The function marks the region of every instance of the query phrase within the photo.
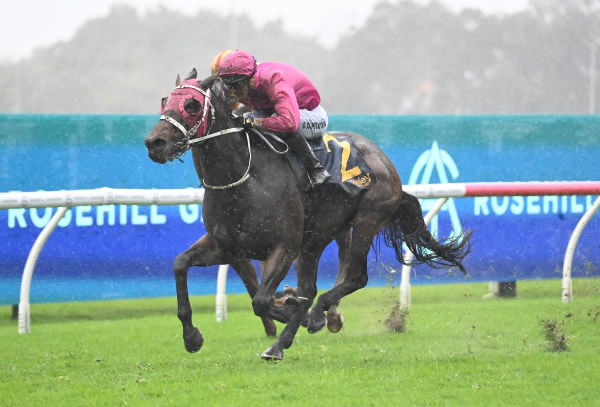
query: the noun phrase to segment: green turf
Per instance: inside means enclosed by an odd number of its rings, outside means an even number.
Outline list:
[[[258,406],[283,405],[380,406],[395,405],[506,406],[597,406],[600,398],[600,279],[578,279],[574,281],[574,302],[565,306],[560,300],[560,280],[518,282],[518,298],[482,300],[488,285],[480,283],[412,287],[413,306],[404,333],[390,333],[385,323],[398,297],[398,288],[366,288],[345,299],[341,307],[347,324],[338,335],[324,331],[312,336],[302,329],[282,362],[265,362],[258,357],[273,341],[264,336],[261,322],[253,316],[248,295],[229,295],[228,321],[216,323],[213,296],[192,298],[195,324],[204,332],[205,344],[199,353],[189,354],[184,350],[174,298],[32,305],[32,333],[19,336],[16,321],[10,319],[10,306],[0,306],[0,406],[86,406],[90,405],[181,406]],[[565,339],[567,351],[554,351],[552,337],[545,334],[544,322],[553,321]]]

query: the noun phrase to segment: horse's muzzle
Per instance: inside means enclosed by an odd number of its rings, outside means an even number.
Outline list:
[[[173,159],[174,152],[170,151],[169,144],[165,139],[157,135],[153,136],[151,134],[146,137],[145,143],[148,150],[148,156],[151,160],[161,164],[163,164]]]
[[[155,137],[157,138],[152,138],[148,137],[145,141],[146,146],[148,151],[148,155],[150,159],[161,164],[167,162],[168,160],[166,152],[166,148],[167,144],[165,140],[161,138]]]

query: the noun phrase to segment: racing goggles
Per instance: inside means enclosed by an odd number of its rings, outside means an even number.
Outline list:
[[[225,87],[232,90],[239,90],[246,84],[250,77],[243,75],[227,75],[225,76],[221,76],[221,79]]]

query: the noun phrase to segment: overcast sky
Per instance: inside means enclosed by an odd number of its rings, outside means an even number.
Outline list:
[[[251,17],[259,27],[267,22],[280,18],[289,32],[316,37],[323,45],[333,46],[340,35],[352,27],[362,26],[376,4],[385,0],[303,0],[301,8],[298,1],[266,0],[93,0],[10,0],[3,1],[0,16],[0,60],[13,61],[29,56],[35,48],[48,46],[62,40],[69,40],[84,22],[92,18],[106,16],[113,4],[122,3],[134,6],[142,12],[156,7],[160,4],[167,8],[195,15],[199,9],[208,9],[223,15],[244,13]],[[528,0],[437,0],[456,12],[466,7],[477,8],[486,13],[509,13],[522,10],[527,7]],[[428,3],[430,0],[412,0],[419,3]],[[406,0],[387,0],[395,3]]]

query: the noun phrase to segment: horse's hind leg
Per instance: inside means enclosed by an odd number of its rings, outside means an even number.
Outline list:
[[[351,227],[349,226],[345,229],[336,235],[336,240],[339,250],[338,254],[339,264],[339,268],[334,285],[335,286],[339,285],[345,278],[349,266],[351,237]],[[335,333],[339,332],[342,329],[344,321],[343,315],[338,311],[339,301],[331,305],[327,311],[327,327],[330,332]]]
[[[366,286],[368,280],[367,269],[367,256],[374,238],[384,223],[375,217],[368,216],[355,221],[350,246],[350,253],[348,257],[348,265],[345,277],[341,283],[336,285],[330,290],[320,296],[309,314],[308,324],[307,328],[310,333],[315,333],[321,330],[324,326],[325,316],[324,311],[330,309],[333,305],[338,304],[341,298],[357,290]]]
[[[346,275],[349,261],[351,237],[351,227],[349,226],[341,232],[337,234],[335,239],[339,249],[338,254],[339,264],[338,273],[334,285],[335,286],[339,285],[344,279]],[[344,321],[343,315],[338,311],[339,301],[327,309],[327,326],[330,332],[335,333],[339,332],[342,329]],[[276,303],[284,304],[287,296],[298,297],[297,289],[294,287],[286,287],[281,298],[276,300]],[[308,313],[303,319],[301,325],[305,327],[307,326],[308,318]],[[297,263],[295,267],[297,269],[303,266]]]

